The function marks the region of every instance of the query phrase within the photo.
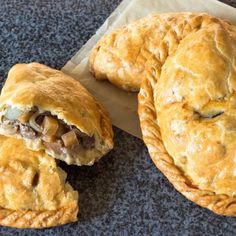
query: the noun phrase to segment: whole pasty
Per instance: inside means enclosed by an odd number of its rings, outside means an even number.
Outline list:
[[[92,51],[90,57],[90,69],[96,79],[101,80],[107,79],[112,83],[121,88],[128,91],[139,91],[141,82],[145,75],[150,59],[154,63],[164,63],[168,55],[174,52],[178,46],[180,40],[190,33],[199,29],[199,28],[208,24],[215,19],[205,14],[187,13],[167,13],[163,14],[152,14],[146,17],[133,22],[103,37],[97,44]]]
[[[22,140],[0,136],[0,225],[22,228],[36,228],[49,227],[64,224],[69,222],[73,222],[77,220],[78,206],[78,195],[66,181],[66,173],[57,166],[55,160],[42,151],[37,152],[28,150]]]
[[[166,176],[178,191],[194,202],[219,214],[236,216],[236,163],[235,159],[236,147],[236,27],[217,19],[210,18],[206,25],[204,17],[197,17],[199,28],[187,35],[179,42],[177,50],[173,54],[169,55],[163,64],[157,60],[158,67],[151,64],[147,71],[146,76],[141,86],[139,97],[139,114],[144,141],[155,164]],[[178,25],[169,31],[173,33],[178,29]],[[172,46],[172,38],[167,44]],[[167,53],[164,47],[162,54]]]
[[[113,148],[113,135],[111,123],[107,113],[104,109],[79,82],[61,72],[37,63],[31,63],[29,64],[19,64],[14,66],[9,72],[9,74],[1,93],[0,102],[0,133],[4,135],[24,139],[28,148],[35,150],[45,149],[47,153],[70,164],[85,165],[91,165]]]

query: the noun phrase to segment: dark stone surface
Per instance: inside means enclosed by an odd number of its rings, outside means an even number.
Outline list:
[[[0,227],[0,235],[32,235],[36,236],[43,235],[69,235],[184,235],[218,235],[227,236],[236,234],[236,222],[234,218],[218,216],[207,210],[202,208],[187,200],[175,190],[162,174],[153,165],[142,141],[127,134],[121,130],[115,129],[115,147],[113,151],[92,167],[78,167],[61,165],[69,174],[69,180],[74,187],[79,190],[80,198],[79,222],[55,228],[40,230],[21,230],[4,227]],[[56,68],[61,68],[82,45],[94,34],[96,30],[116,7],[121,0],[16,0],[0,0],[0,71],[1,81],[4,81],[7,72],[12,65],[18,62],[38,61]],[[224,1],[236,7],[236,0]]]

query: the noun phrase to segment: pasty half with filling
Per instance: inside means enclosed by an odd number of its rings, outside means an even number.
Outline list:
[[[78,194],[66,181],[66,173],[57,166],[55,160],[42,151],[39,152],[28,150],[22,140],[0,136],[0,225],[22,228],[35,228],[50,227],[76,221],[77,219],[78,207]]]
[[[62,160],[69,164],[86,165],[91,165],[113,148],[113,135],[111,123],[107,113],[104,109],[80,83],[62,72],[37,63],[32,63],[28,64],[16,64],[9,72],[8,77],[1,93],[0,102],[0,133],[4,135],[24,139],[28,148],[35,150],[45,149],[47,153],[54,157]]]

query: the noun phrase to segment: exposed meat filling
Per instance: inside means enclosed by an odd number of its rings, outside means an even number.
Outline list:
[[[9,134],[13,134],[18,133],[23,137],[28,139],[32,139],[41,138],[46,148],[51,150],[57,154],[61,154],[68,153],[72,156],[75,156],[79,149],[79,148],[90,149],[94,148],[95,144],[95,140],[94,136],[89,136],[79,130],[74,126],[68,125],[63,121],[54,116],[49,112],[41,113],[35,108],[27,113],[21,114],[12,109],[13,111],[11,114],[8,110],[2,117],[2,126]]]
[[[21,134],[24,138],[33,139],[37,137],[37,131],[34,131],[33,128],[32,128],[27,125],[21,124],[19,121],[19,129]]]

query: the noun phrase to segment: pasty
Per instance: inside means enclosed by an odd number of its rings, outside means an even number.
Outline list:
[[[205,16],[196,17],[199,27],[185,36],[178,42],[178,46],[174,53],[168,54],[165,47],[160,53],[169,55],[163,63],[156,58],[156,62],[147,66],[146,76],[142,83],[139,95],[139,114],[143,138],[148,148],[151,157],[155,164],[165,175],[178,191],[192,201],[217,213],[230,216],[236,216],[236,164],[235,160],[236,140],[236,27],[219,19]],[[170,29],[170,34],[175,34],[179,27],[177,24],[176,28]],[[169,37],[168,46],[173,44],[172,38]],[[188,28],[194,28],[195,27],[190,24]]]
[[[141,82],[144,77],[150,62],[163,64],[168,56],[174,52],[178,46],[179,42],[187,35],[193,32],[215,20],[214,18],[207,15],[208,14],[188,13],[165,13],[163,14],[152,14],[133,22],[106,35],[96,44],[90,55],[90,69],[97,80],[108,80],[115,85],[127,91],[139,91]]]

